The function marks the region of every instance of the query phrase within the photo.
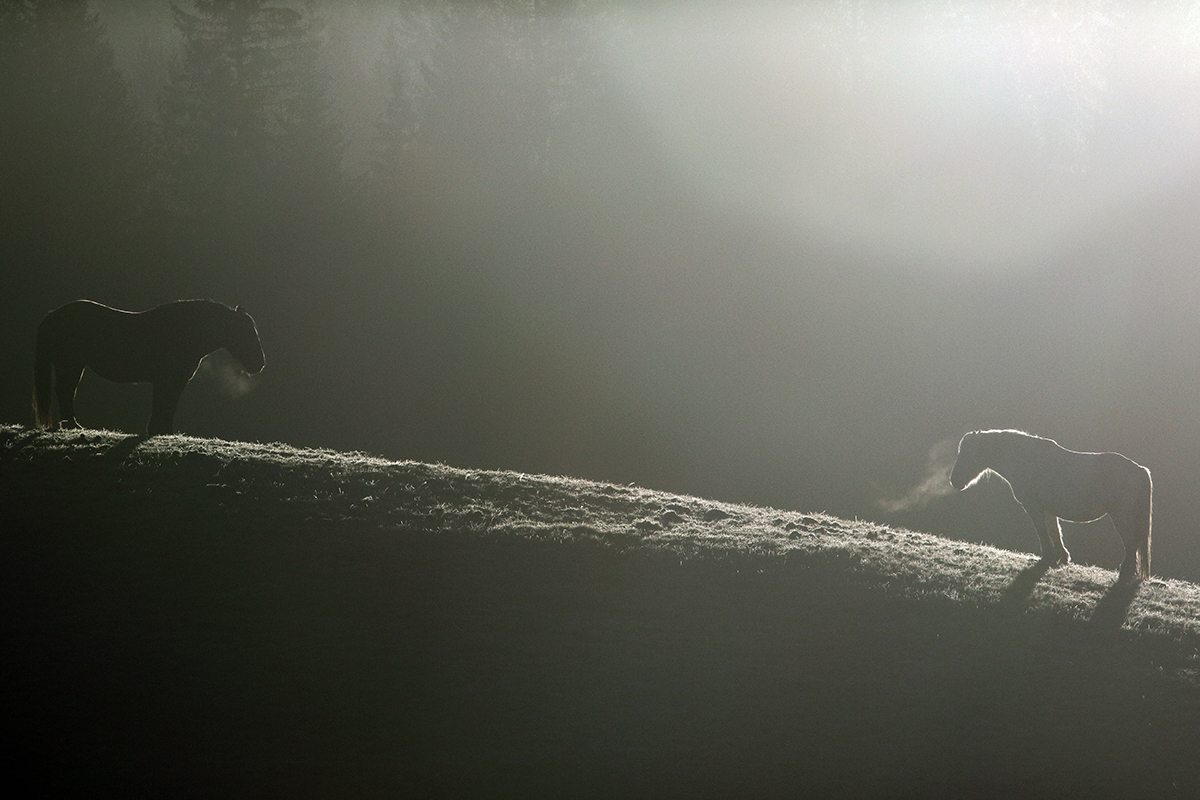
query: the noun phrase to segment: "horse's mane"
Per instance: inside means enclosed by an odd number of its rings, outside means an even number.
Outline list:
[[[986,434],[1014,434],[1034,438],[1045,438],[1017,429],[1007,428],[1009,429],[982,429],[971,431],[971,435]]]
[[[149,310],[152,311],[168,308],[179,311],[194,311],[198,313],[215,312],[233,313],[235,309],[228,305],[214,300],[199,298],[195,298],[164,303]]]
[[[1057,444],[1054,440],[1047,437],[1040,436],[1017,429],[985,429],[972,431],[967,435],[972,436],[982,436],[986,437],[1001,436],[1014,436],[1033,440],[1037,440]]]

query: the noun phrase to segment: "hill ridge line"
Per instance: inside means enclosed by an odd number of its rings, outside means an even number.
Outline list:
[[[733,569],[819,569],[898,599],[942,603],[1122,631],[1126,635],[1161,638],[1180,648],[1189,673],[1200,676],[1200,625],[1200,586],[1180,580],[1153,578],[1129,589],[1115,585],[1115,572],[1081,564],[1044,571],[1030,555],[859,520],[710,500],[638,487],[584,479],[391,460],[363,453],[171,435],[149,438],[98,430],[38,432],[16,426],[0,426],[0,481],[5,503],[29,502],[22,492],[91,491],[99,502],[117,501],[145,514],[182,504],[202,513],[251,524],[268,516],[298,526],[476,537],[481,539],[590,544],[619,552],[639,552],[728,562]]]

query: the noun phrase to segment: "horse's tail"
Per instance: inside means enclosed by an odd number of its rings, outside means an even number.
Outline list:
[[[1144,510],[1145,538],[1139,540],[1138,549],[1138,577],[1147,580],[1150,576],[1151,547],[1153,491],[1152,480],[1149,470],[1145,470],[1146,488],[1144,499],[1145,509],[1138,508],[1139,521]]]
[[[51,397],[51,363],[48,344],[41,329],[39,328],[35,350],[33,404],[35,427],[39,429],[52,427]]]

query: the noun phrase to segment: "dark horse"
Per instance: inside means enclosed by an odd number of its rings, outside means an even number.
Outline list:
[[[83,299],[65,305],[45,315],[38,328],[35,357],[33,406],[37,428],[53,426],[51,406],[51,366],[55,376],[55,391],[63,427],[78,428],[73,406],[75,393],[85,367],[107,380],[123,383],[152,383],[153,390],[148,434],[170,434],[173,429],[173,418],[183,391],[205,356],[223,347],[251,374],[262,371],[265,361],[255,324],[249,313],[207,300],[184,300],[161,305],[144,312],[127,312]]]

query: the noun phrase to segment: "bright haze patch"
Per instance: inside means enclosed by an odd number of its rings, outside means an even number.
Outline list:
[[[878,502],[879,508],[888,513],[899,513],[921,508],[938,499],[956,491],[950,482],[949,476],[957,455],[957,440],[947,438],[937,442],[928,450],[926,468],[922,479],[902,495],[882,498]]]
[[[1180,165],[1195,165],[1198,127],[1164,99],[1186,93],[1195,54],[1191,43],[1163,32],[1187,22],[1165,10],[1104,12],[1094,4],[1055,4],[1054,10],[962,3],[932,13],[926,4],[760,4],[693,8],[668,4],[637,18],[635,34],[622,42],[616,66],[676,168],[700,195],[760,219],[938,265],[1021,266],[1064,241],[1077,238],[1099,214],[1178,179]],[[1158,88],[1147,98],[1147,82]]]

